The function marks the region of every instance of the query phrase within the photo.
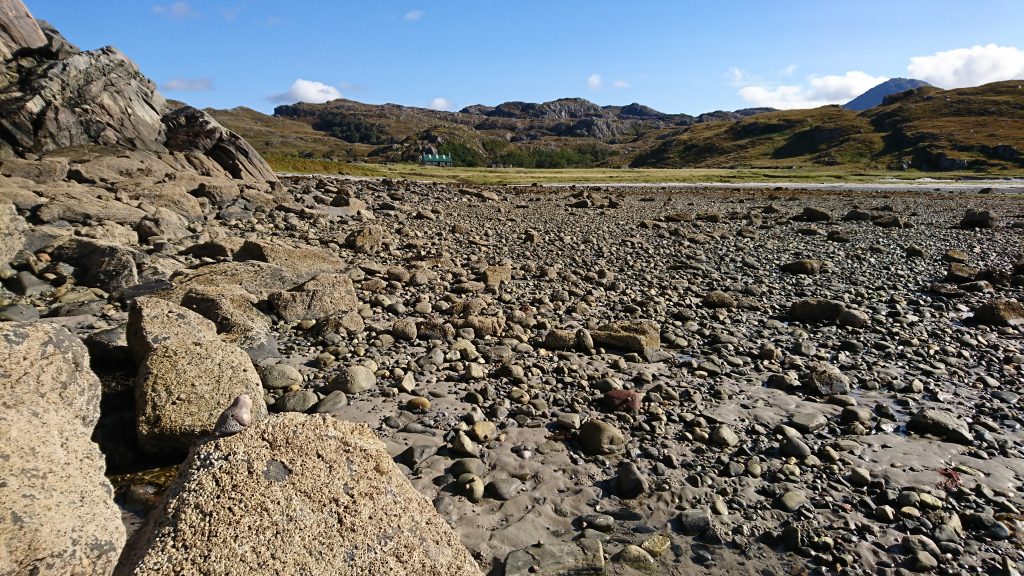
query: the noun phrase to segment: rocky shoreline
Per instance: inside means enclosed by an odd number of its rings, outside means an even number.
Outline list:
[[[193,108],[172,109],[126,58],[111,50],[80,52],[43,24],[38,30],[20,2],[0,0],[0,53],[6,60],[0,107],[23,119],[0,133],[0,439],[0,574],[835,574],[1019,574],[1024,555],[1024,414],[1024,199],[1018,193],[575,186],[483,188],[420,182],[275,175],[245,142]],[[124,79],[109,96],[124,106],[82,106],[81,95],[107,83],[112,68]],[[31,106],[26,86],[45,94],[46,109]]]
[[[901,568],[944,573],[1009,572],[1019,551],[1021,454],[1021,263],[1011,247],[1021,245],[1019,197],[923,193],[632,190],[609,188],[472,189],[414,182],[352,182],[326,177],[286,177],[278,204],[259,208],[242,200],[206,217],[198,234],[126,246],[175,271],[164,280],[134,287],[133,298],[100,298],[69,315],[50,292],[15,299],[3,312],[43,311],[39,322],[67,325],[89,344],[111,405],[130,406],[147,384],[147,359],[137,376],[132,360],[148,308],[156,308],[158,340],[184,326],[196,352],[169,361],[172,388],[211,372],[246,373],[247,389],[271,411],[320,413],[371,426],[412,484],[454,528],[481,566],[495,574],[546,573],[576,563],[618,574],[649,568],[661,573],[750,573],[798,566],[813,570],[886,573]],[[129,468],[152,457],[125,444],[121,425],[135,422],[130,411],[101,420],[99,438],[109,461]],[[222,355],[238,344],[248,348],[253,368],[224,369]],[[216,414],[240,389],[230,389],[205,414]],[[121,363],[96,363],[122,349]],[[194,440],[178,435],[181,451]]]

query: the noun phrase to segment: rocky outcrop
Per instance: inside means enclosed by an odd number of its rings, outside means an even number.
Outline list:
[[[100,382],[90,369],[88,355],[83,344],[67,330],[51,325],[35,323],[9,323],[0,325],[0,405],[0,462],[4,462],[0,491],[0,574],[77,575],[107,575],[113,568],[126,536],[112,497],[112,488],[104,476],[104,457],[90,438],[100,413]]]
[[[69,148],[95,146],[148,152],[154,155],[181,155],[185,159],[180,164],[202,174],[210,175],[210,167],[217,166],[221,176],[260,186],[276,181],[276,176],[255,150],[237,135],[224,128],[204,112],[187,106],[174,110],[157,91],[155,84],[141,73],[133,62],[115,47],[80,52],[51,28],[39,25],[19,0],[4,0],[0,6],[0,56],[5,61],[0,74],[0,157],[9,158],[33,154],[37,155]]]
[[[126,548],[115,574],[139,576],[173,573],[180,574],[378,574],[430,576],[453,576],[482,574],[458,538],[425,498],[416,491],[392,461],[383,444],[365,425],[344,422],[325,415],[284,414],[270,417],[252,425],[237,434],[203,443],[193,450],[161,509],[154,511]]]
[[[8,84],[0,95],[0,109],[3,113],[4,142],[13,153],[43,153],[72,146],[95,145],[164,152],[162,110],[168,106],[153,83],[144,77],[127,57],[115,48],[107,47],[98,50],[77,53],[65,59],[53,61],[38,57],[35,66],[25,67],[20,78],[13,78],[9,68],[4,72]]]
[[[167,132],[166,145],[169,150],[186,153],[198,152],[211,158],[235,179],[246,181],[276,181],[276,176],[259,154],[245,140],[222,126],[206,113],[190,106],[185,106],[167,114],[163,119]]]

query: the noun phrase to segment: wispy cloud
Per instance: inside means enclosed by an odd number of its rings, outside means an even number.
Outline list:
[[[946,89],[973,86],[998,81],[1014,79],[1024,79],[1024,50],[1014,47],[989,44],[938,52],[928,56],[911,57],[907,70],[910,76]]]
[[[159,85],[160,90],[168,92],[195,92],[208,91],[214,89],[214,83],[212,79],[207,77],[199,78],[177,78],[171,79]]]
[[[152,6],[152,13],[176,20],[182,20],[198,16],[198,14],[187,2],[179,1],[168,4],[156,4]]]
[[[738,67],[732,67],[727,71],[726,75],[730,84],[737,87],[745,85],[751,82],[752,79],[748,72]]]
[[[612,86],[617,89],[627,89],[631,87],[631,85],[628,81],[620,79],[613,81]]]
[[[430,101],[427,107],[432,110],[443,111],[448,111],[452,109],[452,103],[448,99],[441,97],[437,97]]]
[[[421,10],[412,10],[403,15],[403,20],[408,22],[412,22],[421,20],[424,16],[425,12]]]
[[[602,78],[600,74],[595,73],[588,76],[587,81],[587,85],[589,89],[594,90],[599,90],[602,85]]]
[[[337,99],[342,98],[341,92],[335,87],[321,82],[302,79],[296,79],[287,91],[269,97],[269,100],[279,103],[308,102],[306,103],[321,103]]]
[[[780,70],[779,74],[786,77],[791,76],[795,73],[797,69],[797,65],[791,64]]]

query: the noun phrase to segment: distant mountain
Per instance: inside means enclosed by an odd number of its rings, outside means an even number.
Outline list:
[[[881,105],[886,96],[900,93],[917,88],[931,86],[926,82],[920,80],[903,78],[892,78],[872,88],[844,105],[845,108],[856,111],[862,111]]]

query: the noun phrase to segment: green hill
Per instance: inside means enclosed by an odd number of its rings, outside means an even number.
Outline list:
[[[948,90],[925,87],[887,97],[880,106],[858,113],[839,106],[828,106],[815,109],[772,112],[726,124],[695,125],[676,132],[651,136],[652,145],[635,156],[629,164],[634,167],[674,167],[727,168],[731,167],[842,166],[877,169],[960,170],[998,171],[1024,168],[1024,81],[1007,81],[971,88]]]

